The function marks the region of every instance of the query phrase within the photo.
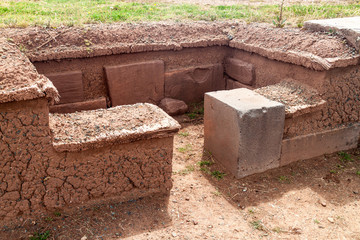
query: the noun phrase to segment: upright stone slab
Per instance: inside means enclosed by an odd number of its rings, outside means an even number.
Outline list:
[[[165,97],[177,99],[182,100],[187,103],[193,103],[202,101],[206,92],[220,90],[225,90],[225,82],[223,78],[223,68],[221,64],[213,64],[215,65],[198,66],[200,67],[182,69],[169,72],[165,74]]]
[[[227,75],[239,82],[248,85],[253,85],[255,80],[255,71],[253,65],[249,63],[233,58],[227,58],[225,61],[225,71]]]
[[[254,88],[248,85],[244,84],[241,83],[230,78],[226,77],[225,76],[226,86],[226,90],[230,90],[240,88],[246,88],[251,90],[255,89]]]
[[[164,97],[164,61],[157,60],[132,64],[112,66],[104,66],[112,106],[148,102],[158,104]]]
[[[238,178],[244,177],[251,174],[262,172],[269,169],[278,167],[280,163],[281,143],[283,134],[285,115],[285,105],[268,99],[248,89],[242,88],[228,91],[221,91],[206,93],[205,96],[204,135],[205,141],[204,145],[206,150],[212,153],[216,160],[222,164],[232,173]]]
[[[338,33],[342,34],[357,50],[360,50],[360,17],[351,17],[347,18],[338,18],[332,19],[314,20],[306,21],[304,25],[305,28],[317,31],[325,31],[327,32],[331,30]]]
[[[46,74],[46,77],[48,77],[57,89],[60,95],[60,101],[56,104],[62,104],[79,102],[83,101],[84,97],[83,89],[82,76],[82,72],[80,71],[67,71],[69,72],[65,72]]]

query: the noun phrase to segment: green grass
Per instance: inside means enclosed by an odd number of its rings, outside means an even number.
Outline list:
[[[231,19],[239,19],[249,22],[266,22],[271,23],[276,17],[279,12],[279,5],[262,5],[258,6],[246,5],[218,6],[203,6],[191,4],[149,3],[124,2],[113,0],[44,0],[40,1],[22,0],[2,0],[0,3],[0,27],[18,27],[35,26],[55,27],[64,25],[69,26],[77,26],[90,23],[102,23],[123,22],[173,20],[204,20],[209,21]],[[360,4],[326,5],[300,5],[298,4],[284,7],[283,17],[287,19],[287,24],[294,26],[301,26],[305,20],[312,19],[342,17],[360,15]]]

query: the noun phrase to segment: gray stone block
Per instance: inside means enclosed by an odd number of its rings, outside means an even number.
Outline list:
[[[268,99],[248,89],[242,88],[228,91],[221,91],[205,93],[204,134],[204,148],[212,154],[218,162],[219,162],[238,178],[244,177],[251,174],[262,172],[266,170],[278,167],[280,163],[281,143],[283,135],[285,116],[285,105]]]

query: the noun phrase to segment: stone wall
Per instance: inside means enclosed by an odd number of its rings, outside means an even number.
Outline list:
[[[48,104],[48,99],[43,98],[33,100],[14,102],[0,104],[0,216],[0,220],[13,218],[19,216],[33,214],[56,208],[62,208],[74,204],[86,204],[94,202],[115,199],[119,201],[125,201],[146,196],[153,193],[168,193],[171,187],[173,137],[171,133],[164,134],[160,137],[121,144],[107,144],[107,146],[80,151],[71,152],[65,151],[57,152],[53,146],[53,141],[50,134]]]

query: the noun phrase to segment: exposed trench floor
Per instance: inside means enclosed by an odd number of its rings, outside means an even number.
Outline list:
[[[183,127],[175,137],[173,165],[173,187],[169,197],[158,196],[122,203],[97,204],[91,207],[81,207],[66,211],[53,212],[38,219],[23,220],[21,224],[14,226],[10,224],[0,226],[0,239],[28,239],[32,235],[50,233],[48,239],[197,239],[360,239],[360,148],[344,153],[337,153],[299,162],[283,167],[237,180],[218,164],[207,165],[213,161],[211,155],[203,152],[203,124],[201,118],[189,121],[189,117],[185,115],[178,118],[182,123]]]

